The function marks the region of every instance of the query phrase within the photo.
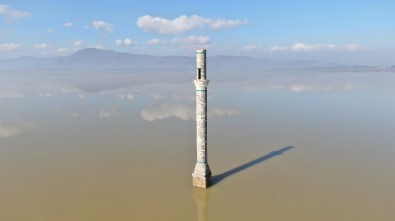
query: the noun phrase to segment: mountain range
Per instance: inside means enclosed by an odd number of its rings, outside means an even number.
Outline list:
[[[196,64],[195,57],[191,56],[157,56],[138,54],[133,54],[108,50],[104,50],[92,48],[87,48],[80,50],[69,56],[41,57],[22,57],[6,60],[0,60],[0,70],[5,70],[9,71],[18,70],[107,70],[124,70],[159,69],[194,69]],[[218,70],[230,70],[234,69],[249,70],[263,70],[267,69],[276,70],[302,69],[313,70],[365,70],[365,71],[394,69],[394,66],[381,67],[371,66],[353,66],[334,63],[328,63],[319,61],[303,60],[276,60],[238,56],[208,56],[207,63],[208,68]]]
[[[195,68],[196,62],[194,56],[155,56],[139,54],[132,54],[121,52],[117,52],[109,50],[103,50],[92,48],[88,48],[80,50],[69,56],[45,57],[23,57],[7,60],[0,61],[0,69],[28,69],[32,70],[47,69],[190,69]],[[313,61],[280,61],[239,56],[211,56],[207,58],[208,68],[222,69],[241,68],[275,68],[286,67],[290,68],[305,67],[338,67],[343,65]]]

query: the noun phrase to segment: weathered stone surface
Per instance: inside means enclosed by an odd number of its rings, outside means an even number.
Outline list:
[[[193,179],[192,181],[193,185],[193,186],[203,188],[209,188],[207,187],[211,186],[211,174],[209,174],[206,176],[194,176],[194,174],[192,175]]]
[[[199,187],[206,188],[211,185],[211,172],[208,164],[207,155],[207,87],[209,83],[209,80],[206,80],[206,49],[197,50],[197,76],[194,82],[196,89],[196,121],[197,157],[197,161],[193,175],[193,186]]]

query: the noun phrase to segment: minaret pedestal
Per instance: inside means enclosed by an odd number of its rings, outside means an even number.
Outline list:
[[[197,161],[194,172],[192,173],[193,181],[193,186],[204,188],[210,187],[211,183],[211,172],[208,164],[207,157],[207,87],[209,83],[209,80],[206,80],[206,49],[197,50],[197,78],[194,82],[196,89],[196,117],[197,137],[196,135],[197,143]]]

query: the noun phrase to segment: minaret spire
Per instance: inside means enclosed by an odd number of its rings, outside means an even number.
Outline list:
[[[196,51],[197,63],[197,74],[196,79],[194,82],[196,89],[196,117],[197,137],[196,135],[197,143],[197,161],[193,174],[192,172],[193,182],[193,186],[204,188],[210,187],[211,183],[211,172],[208,164],[207,157],[207,87],[209,82],[206,78],[206,49],[200,49]]]

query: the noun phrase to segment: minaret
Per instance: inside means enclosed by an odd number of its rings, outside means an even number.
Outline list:
[[[210,80],[206,80],[206,49],[200,49],[196,51],[197,55],[197,76],[194,82],[196,89],[196,107],[197,145],[197,161],[193,174],[192,172],[193,182],[193,186],[204,188],[210,187],[211,183],[211,172],[208,164],[207,157],[207,87]]]

